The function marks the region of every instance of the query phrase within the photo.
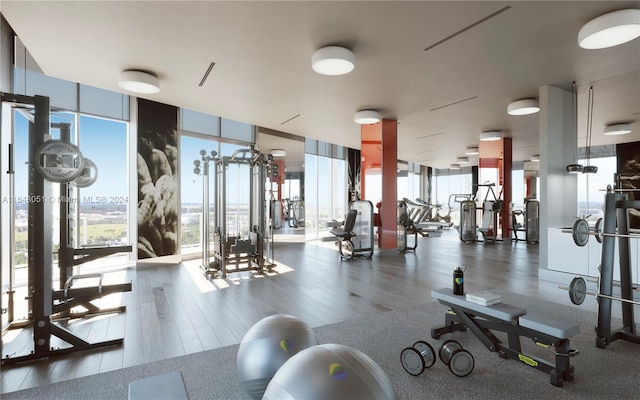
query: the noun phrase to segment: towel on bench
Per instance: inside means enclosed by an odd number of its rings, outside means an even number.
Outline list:
[[[501,295],[487,291],[481,291],[483,292],[467,293],[466,296],[466,300],[473,303],[485,306],[490,306],[501,302]]]

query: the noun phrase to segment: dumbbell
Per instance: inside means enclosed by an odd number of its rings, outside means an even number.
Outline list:
[[[402,350],[400,357],[403,368],[410,374],[416,376],[420,375],[425,369],[430,367],[436,362],[435,351],[431,345],[424,341],[417,341],[412,347],[408,347]]]
[[[442,345],[439,351],[439,357],[443,363],[447,365],[453,374],[459,377],[463,377],[469,375],[473,370],[475,363],[473,356],[468,351],[463,349],[461,344],[454,340],[447,340]]]

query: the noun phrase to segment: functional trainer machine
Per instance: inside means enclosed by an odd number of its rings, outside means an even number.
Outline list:
[[[102,285],[102,274],[73,275],[73,267],[82,263],[119,252],[131,252],[131,246],[98,247],[74,249],[72,245],[69,222],[69,212],[72,205],[70,181],[78,182],[80,187],[86,187],[97,179],[97,169],[93,163],[86,165],[79,149],[69,141],[69,124],[51,124],[49,98],[44,96],[29,96],[1,93],[2,103],[33,109],[33,119],[29,125],[29,173],[28,192],[30,201],[28,205],[28,287],[30,295],[28,299],[29,320],[10,324],[9,328],[33,326],[33,349],[28,355],[14,356],[3,355],[2,362],[3,366],[25,361],[66,354],[77,351],[122,344],[123,339],[90,343],[78,337],[68,330],[56,324],[55,320],[62,317],[73,318],[105,313],[124,311],[124,307],[101,309],[90,302],[109,294],[131,291],[131,284]],[[53,289],[52,246],[53,204],[51,192],[51,182],[60,183],[60,238],[59,261],[60,289]],[[74,288],[72,284],[80,279],[99,278],[99,286]],[[48,139],[50,127],[61,129],[61,140]],[[67,343],[69,347],[57,348],[51,347],[52,335]],[[84,306],[85,312],[70,312],[74,307]],[[13,303],[13,290],[9,291],[9,308]],[[13,174],[12,155],[9,173]]]
[[[474,334],[490,351],[498,353],[500,357],[520,361],[532,367],[549,374],[551,384],[560,387],[564,381],[572,381],[574,377],[574,368],[570,363],[570,358],[579,354],[570,348],[569,338],[579,334],[579,325],[575,325],[565,320],[558,320],[542,314],[528,314],[526,310],[506,304],[500,303],[490,306],[484,306],[466,300],[464,296],[454,295],[450,289],[445,288],[431,291],[432,296],[449,309],[445,317],[445,325],[431,330],[431,337],[438,340],[441,335],[458,331],[471,330]],[[520,340],[521,337],[529,338],[534,342],[543,346],[552,346],[555,350],[555,364],[544,359],[523,353]],[[492,331],[498,331],[506,334],[508,338],[508,344],[504,344],[496,337]]]
[[[212,261],[202,266],[207,276],[219,273],[221,278],[225,278],[229,272],[256,271],[262,275],[265,268],[270,272],[275,265],[270,254],[271,232],[267,229],[269,212],[267,208],[270,203],[266,198],[265,184],[273,165],[272,155],[265,155],[251,147],[237,150],[230,156],[216,157],[214,192],[216,201],[215,210],[214,252]],[[238,168],[236,172],[248,175],[249,185],[248,191],[243,189],[240,194],[234,193],[238,198],[232,199],[230,189],[239,189],[238,182],[228,180],[229,169],[232,167]],[[249,196],[247,204],[238,200],[245,195]]]

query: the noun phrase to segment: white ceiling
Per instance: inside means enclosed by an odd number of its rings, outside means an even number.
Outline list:
[[[121,92],[117,82],[122,69],[141,69],[155,72],[161,81],[161,92],[145,98],[306,137],[360,149],[360,128],[352,119],[358,109],[375,108],[387,119],[398,119],[399,159],[444,169],[464,153],[465,146],[477,144],[481,131],[500,129],[513,138],[514,161],[523,161],[538,153],[538,114],[517,117],[506,115],[507,103],[525,97],[537,97],[539,87],[549,84],[570,90],[572,80],[578,83],[579,144],[584,145],[586,131],[587,93],[591,85],[595,90],[592,145],[640,141],[640,39],[605,50],[584,50],[577,46],[577,32],[584,23],[604,13],[625,8],[638,8],[638,1],[410,1],[253,2],[177,1],[1,1],[0,10],[45,73],[58,78]],[[309,63],[314,50],[327,45],[343,45],[355,51],[356,69],[345,76],[322,76],[313,72]],[[609,138],[601,135],[605,123],[633,122],[633,134]],[[203,86],[198,86],[211,62],[216,64]],[[454,36],[429,50],[423,50],[459,32]]]

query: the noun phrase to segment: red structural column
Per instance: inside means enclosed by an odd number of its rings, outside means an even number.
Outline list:
[[[506,239],[511,237],[511,224],[510,211],[512,200],[512,138],[508,137],[494,142],[480,142],[479,151],[479,168],[493,168],[497,169],[498,182],[495,183],[501,188],[496,194],[503,200],[503,206],[498,218],[498,226],[501,231],[502,238]]]
[[[501,214],[502,224],[502,239],[511,238],[511,220],[512,190],[512,137],[507,137],[502,140],[503,147],[502,151],[503,155],[502,162],[503,169],[502,167],[503,197],[503,206]]]
[[[364,160],[362,164],[362,187],[364,192],[366,175],[366,170],[372,168],[380,168],[382,179],[382,198],[380,211],[381,225],[378,229],[379,238],[378,245],[380,249],[393,249],[397,248],[397,182],[397,121],[384,119],[380,122],[375,124],[361,125],[361,152]],[[366,199],[375,204],[379,199]]]

